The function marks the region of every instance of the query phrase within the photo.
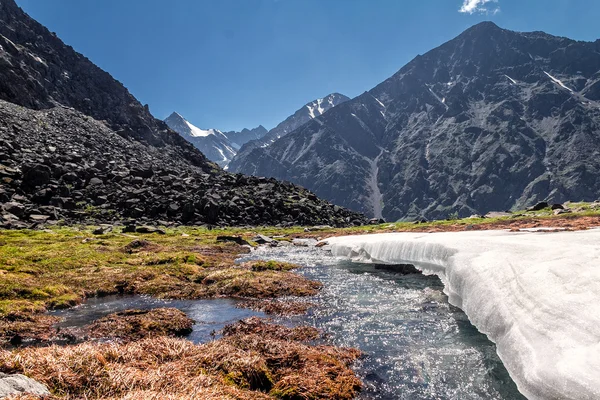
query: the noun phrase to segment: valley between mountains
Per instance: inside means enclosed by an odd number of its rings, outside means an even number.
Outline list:
[[[600,41],[584,42],[540,32],[515,32],[485,21],[410,61],[389,78],[352,99],[329,88],[292,106],[280,122],[233,130],[204,124],[201,110],[184,115],[168,102],[168,111],[158,118],[122,84],[25,12],[15,0],[0,0],[0,399],[21,400],[347,400],[356,399],[591,400],[600,398],[600,268]],[[232,51],[233,41],[252,36],[234,24],[223,23],[223,34],[203,29],[193,45],[201,48],[205,37],[226,41],[218,48],[244,63],[248,54]],[[149,2],[107,3],[100,7],[125,13],[132,3],[141,5],[130,22],[137,35]],[[177,35],[180,30],[167,28],[176,6],[160,10],[160,34]],[[496,1],[465,1],[460,13],[481,12]],[[297,51],[275,32],[287,24],[279,19],[267,39],[284,42],[287,56]],[[319,38],[302,25],[303,42],[315,47]],[[187,7],[224,4],[181,0]],[[152,54],[167,59],[165,48],[157,45]],[[319,64],[318,74],[340,73]],[[251,13],[254,2],[235,5]],[[210,14],[195,17],[207,24]],[[277,0],[268,7],[285,7]]]

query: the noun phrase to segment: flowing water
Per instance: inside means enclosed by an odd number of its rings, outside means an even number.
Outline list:
[[[322,329],[335,345],[360,348],[366,355],[356,364],[355,369],[366,385],[360,399],[457,399],[523,399],[496,354],[495,345],[473,327],[463,312],[449,304],[438,277],[416,274],[404,275],[394,272],[394,266],[382,267],[337,260],[324,250],[315,248],[280,247],[276,248],[260,248],[239,261],[258,259],[287,261],[305,266],[297,272],[324,284],[322,292],[315,298],[307,299],[317,305],[308,315],[278,321],[287,324],[309,324]],[[189,339],[198,343],[209,341],[226,325],[251,316],[265,316],[262,313],[236,308],[236,301],[227,299],[184,301],[167,301],[138,296],[119,297],[115,296],[89,300],[83,305],[69,310],[57,311],[52,314],[65,318],[61,326],[81,326],[110,313],[131,308],[144,309],[162,307],[177,307],[197,322]]]
[[[298,317],[295,322],[314,325],[328,333],[335,345],[357,347],[367,355],[355,368],[367,386],[360,398],[368,399],[523,399],[497,355],[495,345],[473,327],[461,310],[450,305],[442,291],[442,283],[437,277],[418,274],[403,275],[394,272],[394,266],[383,267],[337,260],[325,251],[314,248],[285,248],[259,249],[241,260],[272,259],[297,263],[305,266],[299,273],[325,284],[321,293],[316,299],[310,299],[318,305],[308,316]]]

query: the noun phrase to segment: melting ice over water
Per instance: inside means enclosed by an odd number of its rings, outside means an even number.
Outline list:
[[[499,355],[521,392],[530,399],[600,399],[600,229],[590,231],[550,233],[514,233],[503,231],[486,231],[451,233],[400,233],[341,237],[327,239],[335,256],[368,263],[412,263],[426,273],[439,275],[451,303],[463,309],[473,324],[496,344]]]

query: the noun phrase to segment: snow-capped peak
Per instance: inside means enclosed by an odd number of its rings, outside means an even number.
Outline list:
[[[206,137],[210,135],[224,136],[220,130],[214,129],[203,129],[199,128],[191,123],[187,120],[180,114],[174,111],[165,121],[170,127],[178,132],[178,133],[190,136],[191,137]]]

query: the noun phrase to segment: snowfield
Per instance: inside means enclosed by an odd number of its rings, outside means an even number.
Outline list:
[[[359,262],[393,263],[411,263],[427,274],[437,274],[443,281],[450,303],[463,309],[473,324],[496,344],[499,355],[521,392],[529,399],[571,399],[575,400],[600,399],[600,229],[586,231],[549,233],[541,232],[478,231],[453,233],[400,233],[339,237],[327,239],[335,256]]]

